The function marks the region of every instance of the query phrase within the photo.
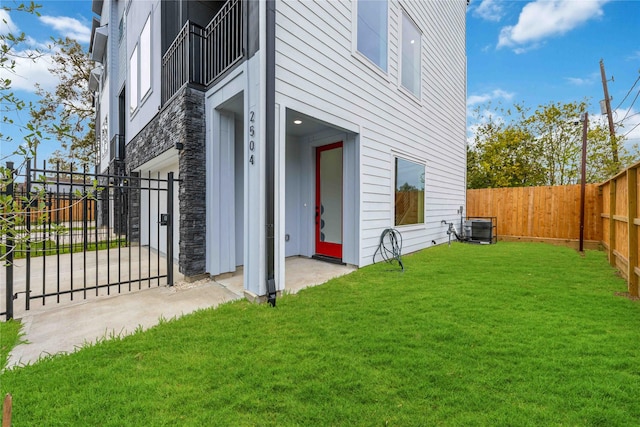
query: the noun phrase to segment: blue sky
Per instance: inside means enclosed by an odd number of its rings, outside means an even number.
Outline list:
[[[613,116],[619,120],[626,116],[623,128],[617,128],[618,133],[628,133],[629,140],[640,144],[640,126],[631,131],[640,121],[640,81],[622,103],[623,99],[640,75],[640,0],[540,0],[528,1],[472,0],[467,13],[468,93],[467,105],[470,110],[489,101],[502,103],[507,106],[519,101],[532,108],[551,102],[572,102],[587,98],[591,101],[590,117],[595,120],[600,118],[599,101],[604,98],[600,76],[599,61],[603,58],[608,77],[615,80],[608,83],[613,108],[619,107]],[[90,1],[49,1],[36,2],[43,5],[40,18],[14,13],[1,16],[9,23],[0,25],[23,31],[32,39],[32,45],[44,47],[51,36],[56,37],[70,35],[84,44],[88,43],[92,17]],[[19,96],[28,98],[35,81],[50,87],[56,83],[47,72],[46,60],[36,64],[19,64],[19,72],[25,79],[14,79],[14,89]],[[39,154],[39,158],[44,158],[57,147],[54,143],[48,141]],[[2,142],[0,159],[11,152],[15,147]],[[473,119],[469,117],[470,136],[473,129]],[[4,5],[12,6],[12,0],[2,0]],[[24,114],[19,120],[28,119]]]
[[[601,119],[599,103],[604,97],[599,64],[600,59],[604,60],[607,77],[615,80],[608,82],[609,95],[613,97],[611,105],[614,110],[614,120],[624,118],[624,128],[616,128],[618,134],[629,133],[627,137],[640,145],[640,126],[631,131],[640,121],[640,98],[632,105],[633,100],[640,92],[640,81],[623,103],[625,96],[640,76],[640,1],[582,0],[546,0],[526,1],[472,0],[467,15],[468,87],[467,106],[472,109],[489,101],[509,106],[517,102],[532,108],[552,102],[565,102],[580,101],[587,98],[591,104],[590,120]]]
[[[4,34],[8,30],[15,34],[24,32],[28,40],[17,52],[21,55],[26,51],[37,49],[42,55],[37,62],[16,58],[16,74],[8,76],[12,81],[12,90],[19,98],[28,101],[37,99],[32,95],[35,89],[34,84],[38,83],[49,90],[55,87],[56,81],[47,70],[50,65],[49,58],[52,53],[49,49],[50,37],[71,37],[87,47],[89,42],[92,16],[91,7],[91,1],[34,1],[44,7],[39,8],[40,17],[21,12],[8,12],[0,9],[0,29]],[[2,141],[0,148],[0,161],[12,160],[5,157],[10,155],[22,141],[19,126],[3,126],[1,133],[13,136],[13,142],[9,143]],[[58,144],[51,141],[43,141],[38,153],[38,163],[58,148]],[[15,122],[24,125],[29,119],[27,112],[21,112],[14,117]],[[2,0],[2,6],[13,8],[22,2],[15,2],[11,0]]]

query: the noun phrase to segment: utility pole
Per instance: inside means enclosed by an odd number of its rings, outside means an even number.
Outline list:
[[[583,125],[582,136],[582,151],[581,174],[581,187],[580,210],[580,219],[579,242],[579,250],[582,254],[584,250],[584,226],[585,218],[585,196],[586,172],[587,150],[588,117],[588,112],[585,112],[582,118]]]
[[[614,162],[617,168],[619,166],[618,147],[616,139],[610,101],[611,100],[609,95],[606,76],[603,59],[600,59],[600,66],[601,76],[604,94],[604,99],[606,107],[606,111],[608,119],[609,130],[610,134],[610,143]]]

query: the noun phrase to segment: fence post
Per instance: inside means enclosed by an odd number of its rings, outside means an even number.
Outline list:
[[[173,267],[173,228],[174,224],[173,217],[174,208],[173,210],[174,196],[173,198],[174,190],[174,172],[168,172],[167,189],[167,211],[168,215],[166,243],[167,247],[166,255],[167,259],[167,276],[168,286],[173,286],[174,282]]]
[[[8,218],[9,218],[10,223],[7,228],[6,245],[6,259],[5,263],[6,273],[6,320],[9,320],[13,318],[13,270],[14,232],[14,217],[15,213],[11,212]],[[13,162],[7,162],[5,167],[9,170],[10,178],[6,188],[6,194],[13,202],[14,190],[14,166]]]
[[[26,282],[25,305],[26,311],[30,310],[31,280],[31,206],[34,199],[31,193],[32,189],[32,180],[31,176],[32,172],[31,167],[31,159],[28,159],[26,163],[26,176],[25,180],[26,186],[25,193],[27,198],[26,209],[25,208],[26,217],[25,221],[26,225],[26,239],[25,244],[26,252],[25,256],[26,260]]]
[[[616,179],[614,178],[610,180],[610,185],[609,190],[610,192],[609,205],[609,261],[611,266],[616,267],[615,250],[615,243],[616,239],[615,237],[616,225],[615,221],[616,197]]]
[[[82,223],[83,231],[83,250],[85,254],[88,249],[88,223],[87,219],[88,215],[88,207],[86,186],[87,180],[87,166],[85,163],[83,170],[82,194],[82,198],[83,202],[82,207],[83,213],[82,211],[83,225]],[[96,250],[98,250],[97,241],[96,243]]]
[[[636,268],[638,264],[638,235],[637,226],[635,222],[637,215],[637,169],[631,166],[627,171],[628,217],[628,290],[630,295],[634,297],[638,297],[638,278],[636,274]]]

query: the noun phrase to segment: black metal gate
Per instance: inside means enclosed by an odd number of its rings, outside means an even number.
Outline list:
[[[14,209],[2,213],[4,222],[11,225],[0,243],[0,252],[6,263],[0,271],[0,285],[5,282],[5,306],[0,308],[0,314],[9,319],[14,317],[14,305],[23,298],[25,310],[30,310],[34,304],[43,305],[131,291],[154,286],[173,285],[173,220],[175,179],[172,172],[164,177],[131,173],[127,175],[91,174],[85,169],[81,172],[70,172],[57,169],[34,168],[27,162],[25,175],[14,177],[12,185],[6,185],[2,194],[15,200]],[[7,163],[7,168],[12,169],[13,165]]]

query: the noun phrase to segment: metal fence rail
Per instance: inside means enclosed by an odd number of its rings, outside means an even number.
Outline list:
[[[172,172],[165,177],[155,176],[91,174],[87,172],[66,172],[59,169],[33,169],[28,161],[23,183],[5,186],[4,194],[15,199],[17,210],[1,214],[11,219],[12,226],[4,241],[0,242],[0,253],[6,260],[6,266],[0,270],[0,286],[5,285],[5,303],[0,314],[12,319],[14,312],[14,300],[24,298],[25,310],[30,310],[32,301],[45,305],[49,301],[59,303],[65,298],[69,300],[105,295],[173,283],[173,195],[174,181]]]

